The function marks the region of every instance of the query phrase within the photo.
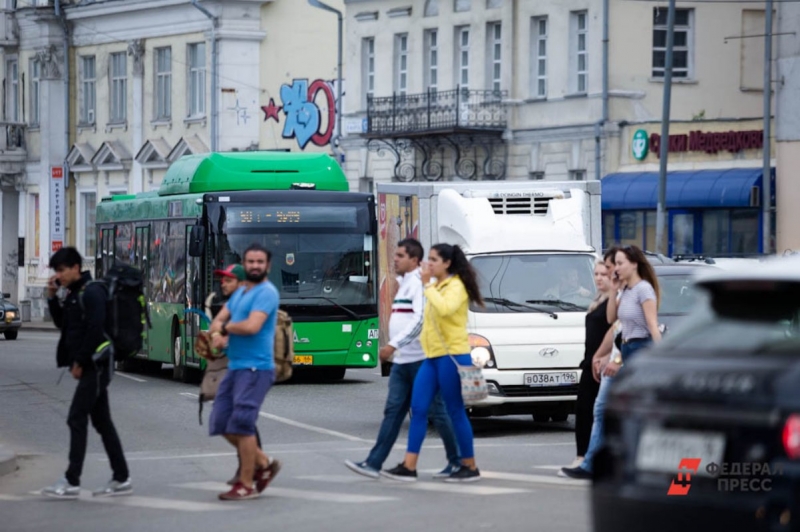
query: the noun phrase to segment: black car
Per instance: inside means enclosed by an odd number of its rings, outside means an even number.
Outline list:
[[[661,298],[658,310],[659,323],[666,326],[668,331],[672,330],[682,317],[688,314],[695,305],[700,296],[699,291],[694,284],[694,280],[697,275],[709,270],[712,266],[707,266],[700,263],[664,263],[660,264],[653,264],[658,280],[661,291]]]
[[[692,313],[658,344],[627,363],[612,384],[605,419],[606,443],[596,457],[592,495],[594,531],[617,532],[630,530],[669,531],[752,531],[800,530],[800,257],[772,260],[754,268],[732,271],[712,269],[696,283],[707,294]]]
[[[21,316],[18,308],[9,299],[11,294],[3,292],[0,296],[0,332],[3,333],[6,340],[17,340],[18,332],[21,327]]]

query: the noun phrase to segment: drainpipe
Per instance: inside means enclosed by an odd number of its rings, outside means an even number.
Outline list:
[[[342,70],[343,66],[343,12],[325,4],[318,0],[308,0],[309,5],[321,9],[337,14],[338,20],[338,57],[337,78],[336,129],[335,137],[331,141],[331,147],[339,163],[342,163],[344,152],[338,147],[342,136],[342,82],[343,74]]]
[[[610,0],[603,0],[603,11],[602,64],[602,114],[601,118],[595,125],[595,175],[597,180],[601,180],[601,157],[602,159],[601,146],[602,129],[609,117],[608,103],[609,105],[609,54],[608,50],[609,38],[609,4]]]
[[[65,117],[64,130],[65,154],[63,163],[65,184],[68,183],[68,171],[66,159],[70,150],[70,140],[69,136],[70,132],[70,116],[71,112],[70,99],[70,85],[69,81],[70,73],[69,42],[69,30],[66,15],[61,8],[61,0],[55,0],[54,6],[55,10],[55,15],[61,22],[64,34],[63,42],[64,52],[64,70],[63,74],[64,90],[64,101]]]
[[[212,96],[211,105],[211,119],[210,123],[211,137],[211,151],[214,152],[218,151],[218,131],[219,127],[218,122],[218,57],[217,30],[219,26],[219,18],[215,16],[207,9],[199,4],[197,0],[191,0],[191,5],[196,8],[208,18],[212,21],[211,37],[212,45],[212,68],[211,91]]]

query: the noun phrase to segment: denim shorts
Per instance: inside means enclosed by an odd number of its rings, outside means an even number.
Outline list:
[[[225,434],[236,435],[256,435],[256,424],[261,406],[275,379],[274,370],[264,370],[242,369],[228,371],[220,384],[213,403],[213,407],[209,421],[209,429],[212,436]]]

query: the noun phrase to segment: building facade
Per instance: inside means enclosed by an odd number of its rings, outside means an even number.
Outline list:
[[[533,2],[511,0],[346,0],[348,32],[347,60],[346,171],[352,185],[366,190],[376,181],[487,179],[523,180],[530,179],[563,180],[604,179],[606,242],[621,241],[654,248],[655,196],[650,195],[658,167],[658,155],[649,149],[658,144],[661,124],[666,33],[666,4],[608,0],[606,18],[603,0],[556,0]],[[767,248],[761,240],[736,239],[731,233],[760,230],[761,146],[755,139],[762,113],[763,40],[740,37],[763,32],[764,4],[722,4],[682,2],[676,14],[676,42],[672,96],[669,172],[707,172],[694,179],[678,174],[668,177],[669,253],[755,253]],[[736,177],[741,193],[736,198],[715,196],[737,169],[750,169],[745,177]],[[677,192],[688,182],[706,192],[690,198]],[[607,55],[603,46],[604,34],[609,35]],[[642,201],[626,202],[628,195]],[[649,147],[640,151],[643,139]]]
[[[0,166],[3,226],[0,244],[3,260],[2,289],[20,300],[30,300],[34,320],[46,313],[43,295],[48,276],[47,259],[61,245],[76,245],[91,270],[98,250],[94,214],[97,203],[109,195],[156,191],[170,164],[183,155],[215,151],[280,150],[331,150],[335,135],[338,70],[336,58],[337,30],[335,15],[292,0],[151,0],[61,1],[60,17],[52,0],[19,3],[6,0],[0,26],[0,46],[5,83],[3,125],[7,135],[0,135]],[[343,9],[341,0],[328,2]]]
[[[775,124],[776,150],[778,174],[776,184],[780,193],[777,197],[777,217],[776,224],[777,252],[782,253],[788,250],[800,252],[800,212],[796,207],[800,202],[800,189],[796,182],[800,167],[800,36],[797,32],[800,25],[800,4],[783,2],[776,3],[777,17],[777,32],[781,34],[774,39],[776,61],[772,76],[776,95]]]

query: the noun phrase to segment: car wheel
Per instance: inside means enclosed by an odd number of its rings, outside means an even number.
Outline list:
[[[6,340],[16,340],[18,336],[18,330],[15,330],[11,331],[6,331],[4,332],[4,336]]]

